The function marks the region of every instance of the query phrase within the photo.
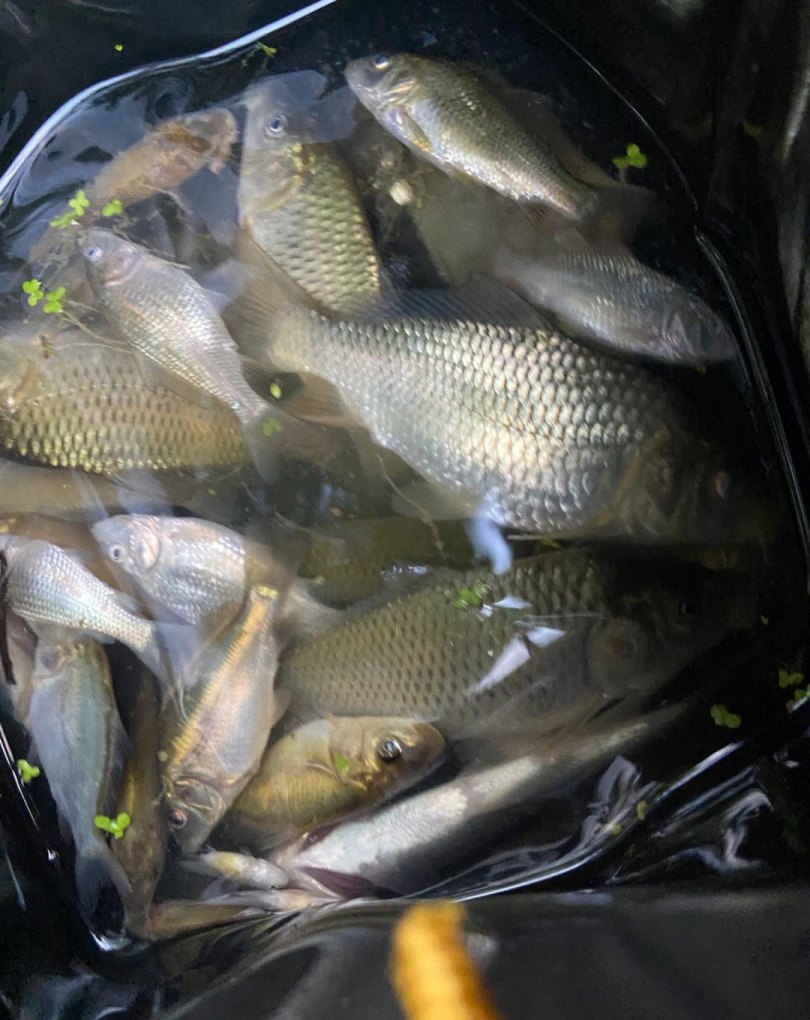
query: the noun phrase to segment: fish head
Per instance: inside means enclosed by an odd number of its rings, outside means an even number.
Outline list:
[[[767,541],[772,537],[778,518],[763,485],[745,468],[724,451],[701,438],[664,426],[639,452],[623,484],[618,511],[629,537],[660,542],[718,542]]]
[[[728,328],[697,295],[687,294],[679,301],[668,303],[661,329],[661,334],[666,346],[671,352],[674,362],[686,361],[699,364],[727,361],[735,356],[736,346],[733,336]]]
[[[610,698],[637,692],[651,693],[675,676],[701,654],[716,645],[729,633],[752,627],[757,618],[759,594],[755,580],[740,573],[708,570],[695,563],[671,557],[654,557],[649,559],[624,561],[620,556],[616,563],[610,610],[591,632],[588,651],[591,673],[595,683]]]
[[[403,718],[360,718],[333,719],[333,731],[330,743],[330,754],[337,773],[344,782],[363,785],[370,791],[385,791],[389,796],[420,778],[439,762],[446,749],[445,739],[438,730],[429,723]]]
[[[145,253],[142,248],[109,231],[98,228],[92,228],[82,235],[80,249],[91,283],[96,287],[114,286],[126,282],[140,265]]]
[[[194,853],[201,847],[214,827],[225,813],[226,805],[222,794],[213,782],[204,777],[186,774],[175,775],[169,774],[164,779],[165,800],[168,826],[176,842],[185,853]]]
[[[149,515],[120,515],[96,522],[92,527],[93,536],[104,556],[113,567],[140,583],[146,583],[159,561],[162,545],[161,540],[160,519]]]
[[[374,56],[352,60],[346,65],[345,76],[351,89],[360,101],[384,127],[400,139],[411,144],[417,143],[422,133],[411,117],[415,103],[421,95],[418,59],[408,54],[393,54],[379,53]]]

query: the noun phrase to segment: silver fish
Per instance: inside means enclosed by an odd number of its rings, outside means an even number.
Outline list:
[[[656,361],[679,364],[704,364],[732,359],[736,351],[734,339],[725,323],[698,297],[675,280],[651,269],[632,256],[595,253],[569,253],[528,258],[502,250],[496,256],[492,268],[495,275],[515,288],[536,305],[557,315],[572,334],[594,342],[614,352],[640,355]]]
[[[202,519],[149,515],[120,515],[96,523],[91,530],[112,570],[134,584],[152,613],[161,618],[180,621],[193,625],[221,626],[227,623],[241,607],[250,588],[258,583],[284,589],[285,595],[278,619],[279,628],[308,633],[334,621],[340,615],[310,597],[306,585],[296,581],[289,567],[270,547],[248,539],[227,527]]]
[[[60,815],[69,826],[76,848],[76,882],[81,904],[87,913],[91,913],[101,886],[111,880],[123,896],[129,891],[129,884],[125,874],[108,847],[94,821],[97,815],[115,816],[116,799],[126,752],[127,740],[117,711],[106,653],[94,639],[63,636],[58,644],[38,643],[32,682],[30,721],[32,737]]]
[[[148,668],[159,674],[165,673],[154,624],[135,614],[136,606],[130,597],[109,587],[96,577],[71,553],[48,542],[0,533],[0,548],[5,554],[9,568],[7,597],[10,605],[40,636],[46,638],[53,627],[67,628],[83,633],[121,641],[137,654]]]
[[[393,451],[425,477],[441,498],[437,506],[432,493],[407,491],[403,497],[433,517],[484,517],[508,526],[548,536],[630,538],[647,541],[704,541],[760,538],[767,512],[731,471],[728,454],[690,430],[690,408],[662,379],[633,363],[587,348],[545,325],[523,301],[497,285],[480,286],[475,304],[442,293],[408,296],[402,313],[375,320],[333,321],[276,296],[266,298],[278,311],[267,321],[267,355],[279,368],[321,376],[336,388],[353,418],[363,422],[377,443]]]
[[[187,273],[152,254],[144,248],[105,230],[93,228],[84,235],[82,249],[91,284],[110,320],[132,347],[193,387],[230,407],[244,427],[252,425],[267,415],[270,406],[256,394],[244,380],[236,346],[206,291]]]

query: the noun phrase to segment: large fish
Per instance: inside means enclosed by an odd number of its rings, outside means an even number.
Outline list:
[[[565,170],[548,144],[527,130],[478,73],[464,66],[408,54],[382,54],[351,61],[346,68],[346,78],[355,95],[383,126],[419,156],[445,170],[472,178],[516,201],[542,203],[571,218],[581,220],[597,209],[597,193]]]
[[[430,724],[395,718],[375,717],[336,718],[332,716],[307,723],[269,746],[259,770],[239,796],[228,814],[228,831],[263,848],[377,806],[425,776],[439,761],[446,745],[440,733]]]
[[[763,513],[758,503],[746,502],[725,454],[692,432],[688,407],[665,381],[636,364],[588,349],[546,325],[523,301],[500,287],[481,285],[474,303],[443,292],[409,296],[404,312],[379,319],[332,321],[268,289],[265,301],[278,311],[266,319],[267,355],[279,368],[321,376],[337,389],[351,416],[363,422],[377,443],[398,454],[442,493],[437,506],[433,493],[404,494],[431,516],[484,517],[509,526],[550,536],[621,537],[645,540],[709,541],[760,537]]]
[[[130,597],[104,584],[75,555],[48,542],[0,533],[0,549],[5,555],[8,565],[7,595],[9,606],[31,626],[40,637],[47,638],[54,627],[71,629],[86,634],[122,642],[140,657],[147,667],[160,674],[165,672],[154,623],[136,615],[136,606]]]
[[[672,278],[651,269],[631,255],[614,255],[597,252],[548,254],[534,259],[502,250],[496,254],[492,269],[496,276],[517,289],[536,305],[555,313],[572,333],[615,352],[639,355],[657,361],[679,364],[702,364],[727,360],[733,357],[736,349],[734,339],[725,323],[696,295]]]
[[[323,308],[341,315],[376,302],[382,293],[382,272],[372,236],[352,178],[333,140],[337,125],[332,122],[330,100],[317,101],[327,82],[319,73],[307,71],[273,77],[254,86],[245,96],[247,111],[239,186],[240,217],[242,226],[258,247],[285,271]]]
[[[249,594],[244,609],[233,623],[201,649],[163,705],[161,724],[161,757],[169,826],[182,849],[188,853],[197,850],[259,766],[272,727],[284,709],[273,688],[279,650],[273,631],[279,604],[283,599],[276,590],[256,585]]]
[[[93,342],[79,330],[70,328],[53,333],[20,335],[0,341],[0,444],[17,456],[55,467],[73,467],[98,474],[118,475],[130,470],[179,471],[238,467],[250,460],[237,419],[226,407],[195,400],[172,389],[172,378],[144,372],[140,357],[129,350]]]
[[[757,617],[754,584],[736,576],[705,571],[697,565],[627,553],[572,549],[521,561],[505,576],[482,570],[444,576],[375,608],[352,610],[343,621],[286,651],[277,685],[292,698],[290,710],[294,719],[328,714],[396,715],[433,722],[449,738],[477,729],[512,725],[528,715],[546,721],[548,729],[615,699],[635,700],[650,694],[731,631],[751,626]]]
[[[129,884],[125,874],[113,856],[94,820],[97,815],[115,816],[116,799],[126,752],[127,741],[116,706],[106,653],[95,640],[62,634],[57,643],[40,642],[35,656],[30,711],[30,727],[35,746],[59,813],[70,828],[76,849],[76,882],[81,904],[87,913],[91,913],[101,886],[112,881],[123,896],[129,891]]]

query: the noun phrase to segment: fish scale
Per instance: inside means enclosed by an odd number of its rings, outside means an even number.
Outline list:
[[[291,716],[391,714],[430,721],[451,737],[501,711],[542,713],[555,720],[590,697],[602,700],[653,689],[736,626],[750,625],[754,611],[751,586],[736,579],[712,576],[701,570],[676,568],[667,561],[647,566],[641,561],[582,550],[570,550],[521,561],[505,576],[479,570],[436,579],[375,609],[350,611],[345,620],[287,651],[280,668],[278,687],[291,695]],[[694,617],[680,620],[681,606],[694,606]]]
[[[464,174],[511,199],[526,202],[540,202],[571,218],[580,219],[592,212],[596,204],[595,192],[565,170],[550,147],[540,138],[529,133],[491,89],[481,75],[464,66],[407,54],[394,54],[350,61],[345,72],[350,88],[382,126],[410,148],[419,157],[451,173]]]
[[[110,346],[74,342],[83,334],[68,330],[56,337],[54,351],[46,357],[30,346],[0,344],[0,365],[5,370],[0,389],[0,443],[15,455],[55,467],[73,467],[97,474],[113,475],[128,469],[179,471],[200,468],[229,468],[244,464],[249,457],[236,418],[225,408],[218,406],[205,407],[145,378],[136,355]],[[25,378],[16,375],[21,358],[25,368]]]
[[[336,146],[317,140],[321,128],[313,120],[311,109],[301,110],[289,80],[297,76],[279,76],[255,88],[247,95],[248,116],[246,122],[239,187],[240,220],[255,243],[322,307],[334,312],[346,312],[377,300],[381,293],[381,267],[361,202],[350,174]],[[284,118],[284,127],[276,134],[268,134],[265,129],[269,118]]]
[[[501,327],[476,320],[404,318],[381,321],[332,321],[304,308],[289,308],[274,321],[269,347],[270,356],[288,368],[318,374],[332,383],[379,443],[394,451],[425,477],[469,500],[471,512],[483,507],[490,516],[512,526],[547,534],[576,533],[609,512],[602,530],[622,535],[627,527],[613,504],[630,469],[664,434],[682,434],[683,410],[677,395],[653,375],[636,366],[587,349],[559,333],[530,328]],[[698,469],[697,441],[690,452]]]

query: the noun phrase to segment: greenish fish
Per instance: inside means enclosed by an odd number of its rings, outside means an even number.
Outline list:
[[[667,382],[637,364],[586,348],[546,325],[522,300],[499,286],[480,283],[475,303],[443,292],[408,296],[402,313],[377,319],[334,321],[268,293],[267,300],[279,310],[266,321],[268,358],[280,368],[320,376],[335,387],[353,419],[363,422],[376,442],[397,454],[429,482],[434,492],[407,491],[404,498],[434,517],[478,517],[537,534],[554,537],[619,537],[645,541],[703,541],[759,538],[766,512],[731,470],[728,455],[691,430],[689,406]]]
[[[131,351],[90,341],[82,331],[70,328],[52,333],[23,335],[0,341],[0,445],[16,456],[54,467],[73,467],[96,474],[117,475],[129,470],[178,471],[240,467],[250,459],[237,419],[226,407],[195,401],[171,388],[174,380],[144,372],[140,358]]]
[[[398,718],[376,717],[330,717],[305,724],[269,746],[259,770],[234,803],[228,816],[228,830],[264,848],[360,812],[369,810],[420,780],[438,763],[445,750],[445,740],[431,724]]]
[[[129,892],[129,882],[94,822],[96,815],[113,815],[128,742],[117,711],[106,653],[96,641],[63,633],[56,644],[40,641],[36,651],[29,718],[32,737],[59,814],[69,826],[76,849],[76,883],[80,901],[86,914],[91,914],[101,888],[112,881],[122,896]]]
[[[706,571],[694,564],[633,553],[572,549],[517,562],[509,574],[499,575],[479,570],[435,579],[423,587],[367,611],[352,610],[342,622],[287,650],[279,673],[278,688],[291,697],[291,719],[334,715],[396,715],[433,722],[450,739],[478,727],[531,715],[557,727],[588,704],[600,707],[614,699],[632,700],[650,694],[731,631],[750,626],[756,618],[756,586],[739,576]]]
[[[160,675],[165,672],[154,624],[136,614],[137,606],[130,597],[110,587],[97,578],[75,555],[48,542],[0,533],[0,549],[5,555],[9,568],[7,596],[10,607],[27,622],[40,637],[47,639],[53,628],[68,628],[78,632],[124,643],[153,671]]]
[[[318,102],[327,81],[312,70],[271,77],[252,88],[246,95],[247,116],[239,182],[240,222],[252,240],[322,308],[341,315],[372,304],[381,297],[382,271],[366,217],[351,176],[334,141],[335,125],[330,118],[331,98]]]
[[[112,818],[124,812],[132,819],[122,838],[111,841],[113,853],[129,879],[129,890],[122,896],[127,929],[143,936],[149,932],[149,915],[155,889],[163,871],[168,839],[168,830],[162,804],[162,786],[159,759],[159,709],[158,696],[152,677],[145,673],[140,677],[130,729],[131,749]]]
[[[163,785],[169,825],[179,846],[187,853],[197,850],[256,771],[273,726],[284,709],[273,688],[279,650],[273,631],[281,598],[278,592],[263,585],[250,590],[245,606],[231,626],[224,629],[199,651],[162,707],[160,756],[163,763]]]
[[[473,552],[462,527],[456,522],[444,521],[429,525],[415,518],[393,516],[385,518],[352,519],[325,525],[310,532],[310,544],[300,568],[300,573],[313,581],[313,590],[320,599],[339,604],[355,602],[373,595],[378,591],[385,572],[397,562],[464,568],[472,564]]]
[[[597,192],[567,172],[545,141],[529,132],[478,73],[462,65],[408,54],[380,54],[348,62],[345,73],[350,88],[381,125],[420,157],[450,172],[473,178],[509,198],[522,202],[538,202],[579,221],[597,210]]]

